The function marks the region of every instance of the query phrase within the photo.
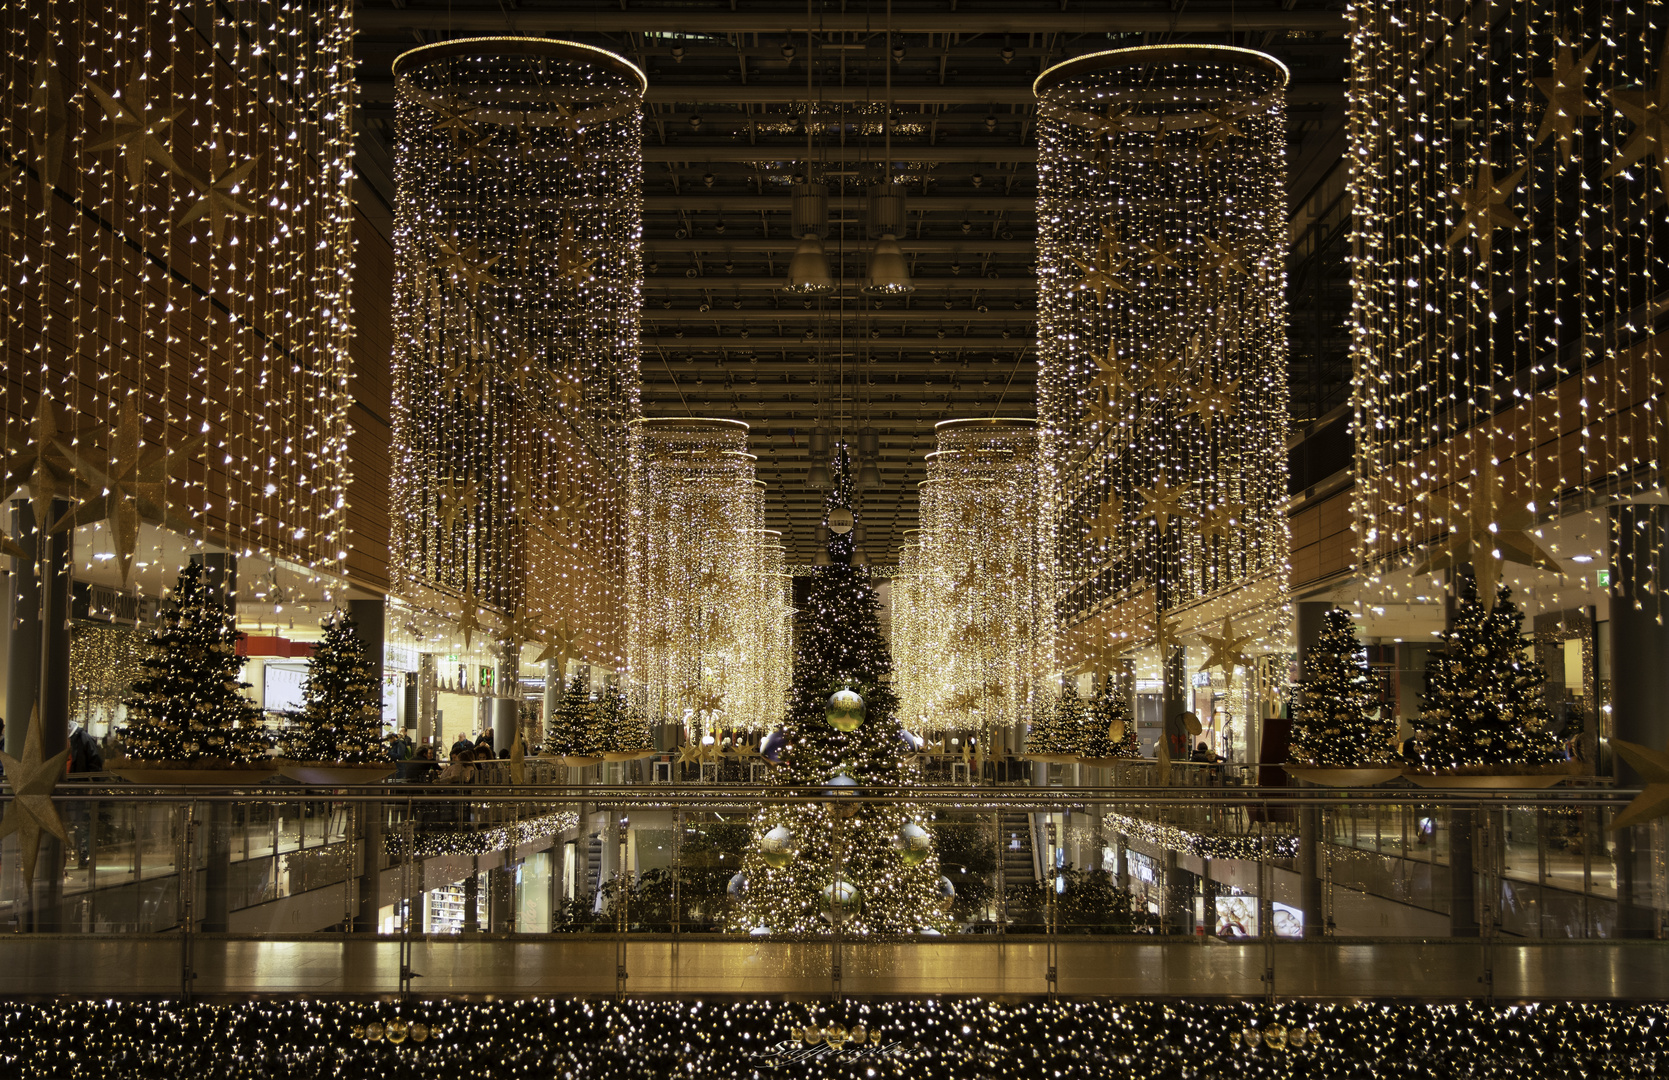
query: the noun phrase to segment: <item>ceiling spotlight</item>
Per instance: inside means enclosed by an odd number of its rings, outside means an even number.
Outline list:
[[[689,233],[688,229],[684,227],[680,227],[675,232],[675,238],[680,239],[684,239],[688,237]]]
[[[690,117],[689,125],[692,131],[699,131],[702,125],[702,117],[698,114]]]
[[[790,40],[784,39],[780,52],[785,61],[792,61],[796,54],[796,47]]]
[[[672,301],[670,299],[662,301],[662,305],[663,309],[671,309],[672,305]]]
[[[727,260],[724,265],[724,268],[727,273],[734,273],[734,264],[732,260]]]
[[[976,172],[971,176],[971,183],[977,188],[982,186],[984,178],[982,173]]]
[[[726,226],[722,218],[715,224],[715,232],[721,235],[725,232]]]
[[[892,58],[896,62],[901,62],[905,55],[905,50],[901,43],[894,45],[891,51]]]
[[[972,222],[965,218],[961,223],[961,231],[968,234],[972,228]]]
[[[899,294],[912,292],[915,288],[906,260],[892,232],[883,234],[876,244],[869,261],[869,273],[864,288],[869,293]]]
[[[1015,50],[1009,45],[1005,43],[1000,52],[1001,59],[1006,64],[1012,63],[1015,56]]]
[[[710,305],[703,301],[698,307],[698,311],[704,313],[708,312],[710,309]]]
[[[670,49],[670,54],[674,61],[680,63],[684,56],[684,48],[680,45],[675,45]]]
[[[989,309],[986,304],[981,303],[977,306],[976,310],[980,313],[988,313]]]
[[[1000,234],[1001,239],[1008,241],[1014,239],[1012,231],[1008,229],[1003,229]]]
[[[993,131],[996,129],[998,121],[994,115],[988,115],[985,119],[985,124],[987,131]]]
[[[733,308],[739,310],[743,305],[742,299],[733,299],[732,304]]]
[[[826,293],[835,288],[827,257],[822,241],[815,233],[808,233],[801,240],[790,261],[788,272],[787,291],[805,294]]]
[[[962,268],[958,260],[950,264],[950,270],[953,275],[959,275]]]
[[[658,271],[658,262],[652,261],[647,266],[647,271],[652,274]]]
[[[699,274],[695,267],[690,267],[686,269],[685,274],[686,278],[694,279]]]
[[[706,187],[711,188],[716,180],[715,176],[709,171],[704,174],[702,178],[703,182]]]

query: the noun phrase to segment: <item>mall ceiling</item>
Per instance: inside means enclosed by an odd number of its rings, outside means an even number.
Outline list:
[[[415,45],[456,37],[503,34],[552,36],[604,46],[628,56],[650,76],[644,120],[646,281],[642,331],[643,402],[646,415],[713,415],[747,420],[769,496],[770,525],[783,530],[791,562],[810,562],[823,493],[807,487],[807,433],[822,419],[837,434],[869,425],[879,432],[882,487],[860,493],[870,561],[892,562],[903,531],[916,525],[916,490],[938,421],[966,416],[1034,416],[1036,124],[1032,82],[1043,68],[1084,53],[1140,44],[1233,43],[1272,52],[1289,66],[1291,386],[1295,430],[1345,403],[1348,393],[1348,203],[1345,190],[1346,5],[1305,0],[1045,0],[894,0],[890,46],[885,1],[796,4],[748,0],[375,0],[356,9],[361,97],[358,149],[362,206],[387,231],[393,202],[393,59]],[[841,291],[811,303],[780,289],[791,253],[789,185],[804,168],[808,67],[822,115],[846,121],[844,146],[831,135],[815,149],[830,184],[830,262],[843,263]],[[879,179],[887,62],[892,66],[893,158],[907,163],[909,234],[900,240],[918,288],[906,299],[869,300],[856,289],[865,269],[862,191]]]

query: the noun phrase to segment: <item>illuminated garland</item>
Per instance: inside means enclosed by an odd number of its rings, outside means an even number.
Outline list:
[[[1669,182],[1662,109],[1669,76],[1668,5],[1656,0],[1627,4],[1577,4],[1548,0],[1457,8],[1430,0],[1361,0],[1351,6],[1350,162],[1353,209],[1353,348],[1357,370],[1355,532],[1363,571],[1377,581],[1380,602],[1425,602],[1444,588],[1430,576],[1469,563],[1487,599],[1503,577],[1547,612],[1593,602],[1579,563],[1605,556],[1603,537],[1616,525],[1565,518],[1618,503],[1659,501],[1664,481],[1664,351],[1658,343],[1665,267],[1661,200]],[[1613,570],[1662,592],[1662,530],[1637,542],[1640,564]]]
[[[1285,68],[1264,53],[1215,46],[1155,46],[1092,54],[1058,65],[1039,76],[1039,413],[1047,489],[1045,495],[1059,566],[1058,613],[1069,631],[1065,670],[1105,669],[1110,657],[1139,646],[1177,643],[1155,618],[1218,600],[1220,609],[1185,624],[1197,628],[1228,614],[1255,620],[1254,649],[1283,638],[1288,551],[1285,301]]]
[[[352,258],[352,13],[343,2],[209,6],[183,0],[31,0],[0,11],[0,266],[0,346],[6,376],[0,387],[6,451],[2,498],[26,485],[42,526],[73,533],[72,558],[78,580],[163,597],[181,563],[210,543],[242,556],[281,558],[305,576],[340,573],[348,557],[346,439]],[[70,516],[49,513],[54,497],[73,502]]]
[[[1152,821],[1146,818],[1111,812],[1103,815],[1106,829],[1158,847],[1210,859],[1235,859],[1258,861],[1265,858],[1285,859],[1296,858],[1299,848],[1298,837],[1288,832],[1273,832],[1260,836],[1240,836],[1223,834]]]
[[[1662,1004],[1507,1006],[1405,1004],[1073,1002],[1000,1004],[978,999],[796,1003],[756,999],[732,1002],[534,999],[480,1003],[430,999],[393,1003],[257,1001],[226,1005],[107,1001],[15,1004],[0,1015],[0,1065],[42,1076],[194,1075],[382,1078],[500,1074],[595,1080],[684,1076],[743,1078],[778,1075],[838,1078],[901,1077],[979,1080],[994,1076],[1042,1076],[1073,1080],[1118,1076],[1266,1078],[1270,1080],[1344,1080],[1383,1075],[1422,1080],[1477,1075],[1509,1080],[1578,1076],[1651,1077],[1669,1067],[1660,1036],[1669,1012]],[[826,1036],[838,1027],[846,1037],[833,1046]],[[850,1037],[860,1026],[868,1037],[860,1044]]]
[[[641,72],[619,56],[586,46],[546,39],[489,38],[450,41],[413,50],[396,61],[397,177],[391,572],[394,589],[408,601],[454,617],[466,647],[488,639],[493,614],[505,639],[548,644],[541,657],[623,664],[624,498],[628,427],[639,411],[637,332],[641,285]]]
[[[1028,722],[1053,670],[1053,583],[1047,560],[1047,523],[1040,515],[1036,425],[1028,419],[948,420],[937,425],[938,449],[928,457],[927,478],[920,486],[921,528],[900,556],[901,579],[894,591],[895,640],[900,643],[900,710],[912,730],[988,729]]]
[[[410,855],[416,859],[452,855],[479,855],[495,851],[508,850],[544,837],[558,836],[578,827],[578,814],[571,812],[553,812],[501,826],[483,829],[426,825],[416,832]],[[408,854],[403,833],[393,832],[384,835],[385,850],[394,858],[403,858]],[[489,810],[503,810],[495,804]],[[467,805],[467,801],[460,804],[446,804],[450,806]]]

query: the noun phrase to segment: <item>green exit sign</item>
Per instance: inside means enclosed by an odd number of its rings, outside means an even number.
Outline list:
[[[1611,582],[1611,571],[1608,569],[1601,569],[1596,571],[1596,578],[1598,587],[1602,589],[1609,589]]]

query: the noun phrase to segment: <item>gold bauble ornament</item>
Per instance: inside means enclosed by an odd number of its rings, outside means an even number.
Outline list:
[[[848,733],[857,729],[865,720],[866,704],[861,695],[848,687],[835,692],[828,700],[826,710],[826,721],[838,731]]]
[[[408,1026],[405,1021],[395,1017],[386,1025],[386,1036],[389,1042],[397,1044],[404,1042],[408,1035]]]
[[[372,1022],[365,1027],[365,1036],[368,1040],[373,1042],[382,1040],[384,1033],[384,1029],[382,1024],[377,1022]]]

